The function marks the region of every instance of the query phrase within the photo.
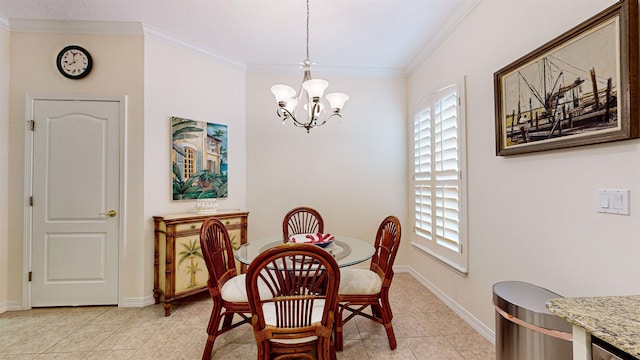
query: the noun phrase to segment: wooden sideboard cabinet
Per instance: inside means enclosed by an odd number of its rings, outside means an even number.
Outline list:
[[[175,300],[207,290],[208,271],[200,249],[199,235],[201,226],[205,219],[212,217],[218,218],[225,226],[229,233],[232,245],[236,249],[247,242],[247,225],[248,213],[236,210],[220,210],[211,214],[175,214],[160,216],[154,216],[154,234],[155,240],[154,263],[154,298],[157,305],[163,295],[164,299],[165,316],[169,316],[171,311],[171,303]],[[245,272],[246,266],[236,261],[239,273]]]

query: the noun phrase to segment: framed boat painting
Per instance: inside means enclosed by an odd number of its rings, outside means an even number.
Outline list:
[[[180,117],[171,117],[171,127],[172,145],[171,152],[172,194],[173,200],[182,200],[228,198],[228,167],[227,163],[228,153],[228,134],[226,125],[193,120]]]
[[[639,137],[638,110],[638,0],[622,0],[560,36],[505,67],[494,74],[496,137],[496,156],[503,156],[629,139]]]

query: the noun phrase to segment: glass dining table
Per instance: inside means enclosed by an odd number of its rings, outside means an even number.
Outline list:
[[[340,268],[353,265],[366,261],[371,258],[375,251],[373,244],[361,239],[340,235],[334,235],[335,241],[324,249],[333,255]],[[244,265],[249,265],[257,255],[266,250],[283,244],[282,236],[274,236],[250,241],[242,246],[234,252],[235,258]]]

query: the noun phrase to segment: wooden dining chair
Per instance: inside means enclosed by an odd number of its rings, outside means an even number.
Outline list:
[[[385,327],[391,351],[395,349],[397,344],[392,324],[393,315],[389,300],[389,290],[394,275],[393,266],[400,242],[401,234],[401,227],[398,218],[394,216],[388,216],[382,222],[377,231],[374,247],[375,251],[369,269],[345,268],[341,270],[341,281],[338,293],[338,312],[336,320],[336,349],[340,352],[343,348],[343,328],[345,324],[357,315],[364,316],[381,324]],[[364,312],[367,307],[371,307],[371,314]]]
[[[207,218],[200,228],[200,241],[202,253],[209,273],[209,278],[207,283],[210,295],[213,301],[213,307],[207,329],[208,336],[202,358],[204,360],[209,360],[217,336],[240,325],[250,322],[250,310],[246,290],[244,274],[238,275],[232,247],[228,232],[222,223],[217,218]],[[236,313],[240,318],[234,324],[233,319]]]
[[[279,359],[336,359],[332,333],[337,306],[337,292],[340,280],[340,274],[338,264],[331,254],[316,245],[291,243],[280,245],[262,252],[251,263],[247,271],[246,284],[252,318],[252,323],[258,350],[258,360]],[[259,285],[269,289],[268,298],[262,297]]]
[[[324,233],[324,222],[322,217],[318,211],[309,207],[296,207],[288,212],[284,217],[282,226],[283,230],[283,242],[288,242],[288,240],[292,235],[301,234],[309,234]]]

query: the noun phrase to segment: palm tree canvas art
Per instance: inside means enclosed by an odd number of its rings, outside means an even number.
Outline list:
[[[171,117],[172,150],[171,154],[172,190],[173,200],[185,200],[215,198],[223,198],[228,197],[228,166],[227,162],[228,136],[226,125],[199,121],[178,117]]]

